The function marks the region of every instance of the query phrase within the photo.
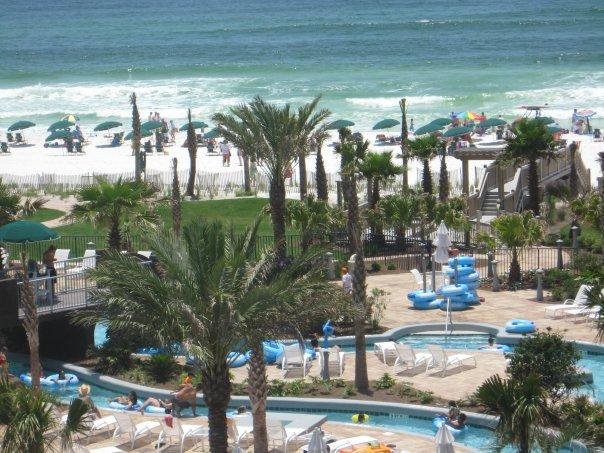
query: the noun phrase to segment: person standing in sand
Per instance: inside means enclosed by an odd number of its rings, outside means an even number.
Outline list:
[[[224,140],[220,145],[220,149],[223,161],[223,167],[226,166],[230,166],[230,159],[231,153],[230,148],[226,140]]]

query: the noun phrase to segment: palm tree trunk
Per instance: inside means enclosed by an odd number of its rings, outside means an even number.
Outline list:
[[[246,193],[246,195],[250,195],[252,193],[251,189],[250,168],[250,163],[249,158],[246,153],[242,150],[243,155],[243,159],[244,181],[244,189]]]
[[[271,210],[271,218],[272,222],[275,248],[277,261],[285,260],[287,252],[286,248],[285,223],[285,183],[283,175],[279,174],[280,175],[273,175],[270,181],[269,193]]]
[[[401,150],[403,161],[403,178],[402,182],[403,186],[403,193],[406,193],[408,190],[408,158],[407,143],[408,137],[407,116],[406,99],[402,98],[399,102],[399,106],[401,111]]]
[[[173,180],[172,184],[171,205],[172,221],[172,225],[174,232],[177,236],[180,235],[181,223],[182,215],[181,204],[180,185],[178,177],[177,164],[177,158],[173,158]]]
[[[323,161],[321,153],[321,146],[319,145],[317,146],[316,169],[316,176],[317,198],[327,202],[328,200],[328,194],[327,179]]]
[[[366,272],[363,255],[363,249],[356,182],[354,176],[343,174],[344,195],[346,199],[348,214],[347,228],[350,244],[350,252],[355,255],[355,264],[352,275],[353,287],[352,298],[355,309],[354,323],[355,327],[355,386],[360,393],[368,393],[369,387],[366,353],[365,328],[366,300]]]
[[[122,241],[121,234],[119,226],[119,220],[113,220],[111,224],[109,233],[108,234],[108,248],[116,250],[120,250]]]
[[[228,366],[225,362],[215,369],[209,374],[201,370],[203,397],[208,410],[209,441],[211,453],[226,453],[228,448],[228,442],[226,412],[230,398],[231,392],[231,383],[229,377]]]
[[[248,392],[252,408],[254,445],[254,452],[268,452],[268,439],[266,421],[267,381],[266,370],[263,347],[261,341],[256,341],[251,348],[251,355],[248,370]]]
[[[307,176],[306,167],[305,154],[301,152],[298,157],[299,169],[300,199],[303,200],[307,197]]]
[[[444,154],[441,158],[440,172],[439,183],[439,201],[446,201],[449,197],[450,190],[448,172],[446,162],[446,157]]]
[[[535,216],[538,216],[540,212],[539,205],[539,179],[537,162],[534,158],[529,161],[528,178],[528,186],[530,202],[529,205]]]
[[[196,142],[195,144],[195,150],[189,149],[189,154],[190,162],[189,173],[186,191],[186,195],[190,197],[194,197],[195,193],[195,188],[196,166]]]
[[[511,284],[516,283],[521,281],[521,271],[518,260],[518,253],[516,248],[512,248],[512,260],[510,264],[509,277],[509,283]]]
[[[22,251],[21,260],[24,271],[23,276],[23,284],[22,288],[21,301],[23,305],[24,315],[23,323],[27,338],[29,348],[31,381],[33,390],[38,392],[40,385],[41,371],[41,367],[39,355],[39,341],[37,308],[33,289],[32,289],[27,271],[27,264],[26,253]]]
[[[571,164],[570,167],[569,181],[570,191],[570,196],[571,200],[576,199],[579,193],[578,180],[578,176],[577,169],[575,161],[577,146],[576,142],[573,142],[569,147]]]
[[[367,202],[370,208],[374,208],[375,206],[373,198],[373,183],[372,185],[373,178],[369,176],[366,177],[366,181],[367,187],[366,185],[367,198]]]
[[[423,192],[428,194],[432,194],[433,189],[432,184],[432,179],[430,171],[429,163],[429,159],[423,159],[423,167],[422,182],[422,186]]]

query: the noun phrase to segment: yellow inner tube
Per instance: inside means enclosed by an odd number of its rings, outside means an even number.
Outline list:
[[[360,421],[359,418],[361,414],[354,414],[351,418],[351,420],[355,423],[364,423],[368,421],[369,421],[369,415],[365,414],[362,415],[364,415],[364,419]]]

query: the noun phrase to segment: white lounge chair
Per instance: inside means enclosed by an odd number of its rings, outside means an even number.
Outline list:
[[[252,435],[253,431],[253,426],[246,426],[239,424],[236,418],[229,417],[227,420],[227,431],[228,437],[232,439],[235,447],[234,451],[239,451],[241,446],[241,442],[248,437]],[[246,417],[248,420],[250,419]]]
[[[281,420],[269,419],[267,421],[267,433],[269,442],[273,444],[273,448],[278,445],[283,447],[283,453],[287,453],[288,446],[293,440],[305,432],[304,428],[287,428]]]
[[[416,282],[418,289],[423,289],[423,275],[416,269],[411,269],[410,272],[414,278]],[[430,275],[426,275],[426,290],[431,290],[431,277]]]
[[[582,319],[589,321],[593,317],[598,317],[602,307],[599,306],[591,308],[584,307],[565,311],[565,316],[571,317],[573,322],[577,323],[576,322]]]
[[[345,364],[345,352],[341,351],[339,347],[334,347],[329,350],[329,355],[328,364],[330,375],[342,376],[344,370]],[[318,354],[320,362],[321,370],[323,366],[322,359],[323,361],[323,355],[320,351]]]
[[[431,361],[428,362],[426,366],[426,372],[430,368],[439,367],[443,377],[446,371],[454,366],[462,367],[465,361],[472,360],[475,368],[477,365],[475,356],[468,354],[458,354],[448,355],[442,346],[431,345],[426,346],[432,357]]]
[[[160,423],[157,421],[146,421],[135,424],[129,415],[122,413],[117,413],[114,415],[118,426],[114,431],[113,438],[115,438],[124,435],[128,436],[131,442],[131,449],[133,449],[136,441],[140,438],[144,437],[153,432],[153,430],[160,427]]]
[[[374,353],[381,359],[383,363],[387,364],[389,359],[396,360],[397,356],[396,349],[394,341],[389,341],[385,342],[378,342],[374,343]]]
[[[121,453],[126,451],[113,446],[102,447],[98,448],[90,449],[84,446],[78,444],[74,444],[72,448],[72,453]]]
[[[311,364],[305,353],[296,342],[285,347],[283,352],[282,367],[283,376],[285,377],[288,371],[293,370],[302,370],[302,376],[305,377],[309,369]]]
[[[587,302],[587,293],[592,287],[588,285],[581,285],[574,299],[567,299],[561,304],[551,305],[545,308],[545,316],[547,317],[556,318],[560,316],[565,316],[565,312],[569,310],[574,310],[578,308],[584,308]]]
[[[84,434],[87,436],[91,436],[97,433],[97,432],[107,430],[105,429],[114,427],[117,423],[116,419],[114,415],[109,415],[101,418],[97,418],[96,414],[90,412],[88,418],[84,424],[88,430]],[[68,417],[68,413],[61,416],[61,425],[65,425]]]
[[[62,270],[60,271],[65,271],[67,263],[68,258],[69,260],[70,249],[57,249],[55,252],[55,261],[54,266],[57,271]]]
[[[163,442],[168,438],[176,438],[180,445],[180,452],[182,453],[184,449],[184,444],[187,439],[200,439],[202,440],[209,437],[209,432],[207,427],[198,425],[186,424],[181,424],[178,418],[171,418],[171,427],[168,422],[165,416],[161,422],[162,429],[158,437],[156,448],[159,450]]]
[[[401,372],[412,370],[417,368],[422,365],[426,365],[427,368],[433,359],[432,353],[426,352],[420,352],[416,353],[411,346],[403,343],[395,343],[395,348],[397,355],[394,365],[394,372],[396,373],[398,367],[402,368]]]

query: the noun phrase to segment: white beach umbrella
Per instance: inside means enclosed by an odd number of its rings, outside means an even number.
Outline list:
[[[449,232],[443,220],[441,222],[436,232],[436,237],[434,243],[436,247],[435,252],[435,262],[442,264],[447,264],[449,257],[449,246],[451,248],[452,242],[449,236]]]
[[[453,446],[454,438],[452,434],[445,424],[443,423],[435,435],[436,453],[452,453],[455,451]]]
[[[315,429],[308,445],[308,453],[328,453],[329,451],[326,443],[324,439],[323,434],[320,428],[315,428]]]

